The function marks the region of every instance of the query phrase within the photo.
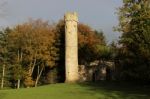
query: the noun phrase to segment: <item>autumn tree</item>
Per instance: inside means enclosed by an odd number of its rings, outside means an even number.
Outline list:
[[[51,24],[50,25],[48,21],[42,21],[41,19],[35,20],[30,19],[29,21],[22,24],[17,25],[11,28],[8,32],[7,28],[6,31],[2,32],[0,36],[0,57],[2,72],[1,71],[2,77],[2,82],[4,82],[4,78],[6,74],[6,68],[4,67],[11,67],[9,68],[11,75],[11,79],[9,79],[9,83],[10,81],[14,87],[19,88],[22,83],[25,87],[29,87],[36,86],[39,84],[49,83],[52,82],[52,83],[58,80],[63,83],[65,76],[64,74],[65,68],[64,64],[65,60],[65,25],[63,20],[59,21],[59,23],[55,24]],[[90,26],[80,23],[78,25],[78,41],[79,50],[78,48],[79,54],[79,63],[85,65],[94,60],[97,60],[98,56],[102,52],[100,52],[98,47],[96,46],[104,46],[106,45],[105,40],[105,36],[104,38],[103,32],[93,30]],[[8,62],[9,65],[5,64]]]
[[[104,45],[104,46],[106,45],[105,38],[102,31],[97,31],[93,29],[89,26],[82,23],[79,23],[78,26],[78,48],[79,64],[83,64],[85,65],[92,61],[97,59],[97,56],[95,56],[100,54],[97,54],[95,49],[96,47],[96,45]],[[57,43],[58,45],[60,58],[58,62],[59,63],[58,68],[58,72],[60,76],[61,74],[60,81],[64,81],[64,77],[65,77],[64,73],[65,69],[65,62],[64,64],[65,60],[65,22],[62,20],[60,20],[56,25],[55,31],[58,36],[57,35],[58,39],[57,38],[58,43]]]
[[[25,86],[29,87],[35,85],[33,86],[37,86],[38,83],[45,67],[49,67],[50,68],[56,65],[57,55],[57,49],[55,46],[55,34],[53,31],[53,27],[47,21],[45,22],[41,20],[30,20],[29,22],[16,26],[13,30],[8,36],[11,42],[9,42],[10,46],[11,51],[12,49],[14,59],[13,62],[15,65],[16,63],[18,67],[19,66],[18,63],[22,65],[21,67],[24,68],[25,72],[24,79],[23,78]],[[20,74],[19,71],[18,74]]]
[[[80,23],[78,25],[78,44],[79,48],[78,46],[79,54],[79,60],[80,62],[78,63],[83,63],[85,62],[95,60],[91,58],[96,58],[95,54],[94,50],[95,51],[96,44],[97,45],[106,45],[105,38],[102,31],[98,32],[100,31],[93,30],[90,26]],[[56,31],[59,36],[57,37],[61,37],[59,39],[60,42],[59,42],[61,46],[60,48],[63,48],[63,49],[60,50],[63,50],[64,49],[65,44],[64,40],[65,30],[64,25],[65,27],[64,23],[65,24],[63,20],[62,20],[57,24],[56,29]],[[61,55],[63,55],[62,53]]]
[[[99,55],[96,50],[97,47],[95,46],[101,45],[105,46],[106,45],[105,40],[105,38],[102,31],[98,32],[100,31],[96,31],[92,29],[92,28],[87,25],[81,23],[79,24],[78,25],[78,30],[79,46],[79,63],[84,64],[90,62],[94,60],[96,60],[97,56],[98,55]]]

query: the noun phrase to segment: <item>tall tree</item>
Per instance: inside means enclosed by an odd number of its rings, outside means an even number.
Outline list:
[[[149,64],[150,58],[150,17],[150,1],[148,0],[123,0],[123,6],[120,8],[119,9],[118,16],[119,14],[119,22],[118,31],[119,31],[123,33],[121,38],[120,43],[122,45],[121,50],[122,56],[124,57],[123,62],[123,66],[124,72],[121,73],[123,73],[127,76],[135,79],[150,80],[150,72],[149,74],[150,66],[150,62]]]
[[[8,66],[9,62],[8,61],[9,59],[8,54],[9,56],[8,52],[9,54],[8,49],[8,39],[7,41],[8,34],[11,30],[8,28],[4,29],[6,30],[0,32],[0,61],[1,61],[0,65],[2,66],[1,71],[2,69],[1,83],[1,88],[5,87],[4,86],[5,78],[7,77],[5,77],[7,73],[6,72],[6,68],[8,70],[9,67]]]
[[[11,42],[9,42],[11,52],[15,52],[13,54],[14,59],[13,62],[14,64],[18,64],[17,66],[21,66],[19,64],[21,64],[25,71],[24,80],[24,82],[25,86],[29,87],[35,85],[33,86],[37,86],[38,83],[45,67],[49,67],[50,68],[56,65],[57,55],[57,49],[55,46],[55,34],[53,31],[53,27],[47,21],[45,22],[39,19],[40,20],[29,20],[31,21],[17,26],[13,29],[13,30],[8,36]],[[20,74],[19,72],[18,70],[18,74]],[[34,79],[35,81],[35,82],[33,81]],[[19,79],[18,80],[19,82]]]
[[[95,52],[97,52],[96,49],[99,44],[99,46],[101,45],[105,46],[106,45],[105,38],[102,31],[99,31],[93,30],[90,26],[80,23],[78,25],[78,32],[79,44],[78,42],[79,48],[79,63],[82,64],[86,64],[94,60],[96,60],[97,56],[98,55],[100,54]]]

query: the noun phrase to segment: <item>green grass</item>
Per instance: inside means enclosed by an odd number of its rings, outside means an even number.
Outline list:
[[[146,86],[139,86],[124,84],[115,83],[107,82],[100,82],[98,83],[93,83],[75,84],[54,84],[43,86],[42,86],[35,88],[29,88],[16,90],[14,89],[0,90],[0,99],[150,99],[150,87]]]

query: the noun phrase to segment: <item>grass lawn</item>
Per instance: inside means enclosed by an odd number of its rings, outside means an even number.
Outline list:
[[[42,86],[35,88],[20,89],[18,90],[14,89],[4,90],[0,90],[0,99],[150,99],[150,87],[146,86],[139,86],[124,84],[112,83],[104,82],[101,82],[97,83],[92,83],[74,84],[54,84],[43,86]]]

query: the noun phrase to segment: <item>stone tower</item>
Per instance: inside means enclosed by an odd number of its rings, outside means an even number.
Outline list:
[[[78,37],[77,30],[78,18],[77,13],[73,12],[75,13],[66,13],[64,17],[65,23],[65,60],[66,76],[66,82],[74,82],[78,81]]]

